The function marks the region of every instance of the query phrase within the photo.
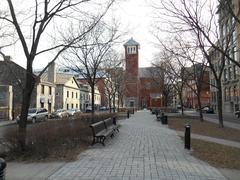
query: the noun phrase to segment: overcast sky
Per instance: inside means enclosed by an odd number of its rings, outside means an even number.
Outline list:
[[[154,49],[153,44],[154,39],[150,31],[152,24],[152,20],[151,15],[152,15],[150,6],[149,5],[146,1],[147,0],[128,0],[126,1],[121,3],[114,6],[115,13],[114,16],[116,16],[118,20],[122,23],[122,27],[126,29],[128,33],[125,38],[126,38],[126,41],[132,37],[138,42],[140,43],[139,60],[139,66],[141,67],[150,66],[153,56],[156,50]]]
[[[152,56],[155,51],[152,44],[153,38],[152,34],[149,32],[152,23],[151,14],[151,9],[145,0],[125,0],[120,3],[115,4],[112,8],[107,14],[108,18],[115,17],[119,21],[120,25],[121,23],[120,30],[128,33],[121,40],[124,42],[133,37],[136,41],[140,43],[139,60],[139,66],[141,67],[150,66],[152,60]],[[20,50],[22,46],[16,46],[5,50],[6,55],[11,55],[14,61],[20,65],[24,67],[26,66],[25,58]],[[34,69],[38,69],[43,67],[51,60],[46,57],[34,61]],[[124,54],[124,49],[122,44],[117,47],[118,52]]]

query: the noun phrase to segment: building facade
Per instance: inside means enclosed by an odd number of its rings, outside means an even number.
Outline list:
[[[227,54],[235,61],[240,62],[240,50],[239,52],[240,44],[240,25],[232,15],[226,7],[229,6],[224,4],[230,2],[233,12],[239,20],[240,18],[240,11],[239,7],[240,2],[238,0],[234,0],[230,1],[222,0],[220,6],[219,4],[219,9],[218,13],[219,17],[220,37],[218,41],[223,48],[227,50]],[[222,86],[223,108],[223,112],[228,113],[233,113],[240,110],[240,68],[236,64],[232,62],[226,57],[224,69],[222,77]],[[214,66],[217,67],[219,62],[223,55],[219,52],[212,48],[210,48],[209,53],[212,62],[214,62]],[[214,85],[211,89],[211,103],[216,111],[217,109],[217,94],[218,92]],[[214,77],[212,73],[210,73],[210,84],[216,84]]]
[[[141,45],[132,38],[124,44],[125,52],[125,58],[126,62],[125,71],[125,94],[124,103],[126,107],[137,108],[139,107],[139,79],[138,72],[139,64],[138,59],[139,55],[138,51],[140,46]]]
[[[164,99],[162,91],[164,81],[163,74],[163,70],[162,72],[158,69],[153,67],[139,68],[139,50],[140,44],[132,38],[124,44],[125,52],[125,61],[126,59],[125,66],[125,90],[124,103],[125,107],[130,108],[161,107],[164,103],[163,104]]]
[[[12,115],[10,119],[14,119],[20,114],[21,110],[22,99],[23,93],[24,84],[25,84],[26,71],[24,68],[13,62],[9,56],[8,56],[2,61],[0,61],[0,85],[7,86],[12,86],[12,111],[11,113]],[[54,72],[55,74],[54,68],[54,64],[48,68],[47,72],[43,74],[40,78],[37,78],[37,75],[33,75],[36,81],[35,86],[32,93],[30,104],[30,108],[35,108],[42,107],[47,108],[50,114],[54,109],[55,98],[54,94],[55,90],[54,77]]]
[[[78,84],[75,78],[71,75],[63,74],[59,74],[59,72],[56,76],[56,86],[55,101],[56,99],[55,105],[55,109],[67,109],[65,110],[76,108],[76,109],[80,109],[80,89]]]
[[[182,98],[183,100],[183,105],[188,108],[192,108],[196,109],[199,108],[198,101],[198,96],[200,96],[201,107],[208,106],[210,105],[210,94],[209,75],[209,69],[207,66],[200,64],[194,64],[193,66],[184,68],[185,76],[184,80],[185,82],[183,88]],[[197,87],[199,87],[200,91],[200,93],[198,93],[198,91]]]

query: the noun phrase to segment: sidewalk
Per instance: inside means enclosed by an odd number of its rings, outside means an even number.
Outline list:
[[[224,145],[233,147],[240,148],[240,142],[233,141],[222,139],[211,137],[197,134],[191,133],[191,138],[203,140],[216,143]],[[176,131],[179,136],[184,136],[184,132],[182,131]]]
[[[240,123],[231,122],[227,120],[226,119],[227,118],[231,118],[231,116],[225,116],[225,119],[223,122],[224,124],[224,126],[236,129],[239,129],[240,131]],[[218,124],[219,122],[217,118],[218,117],[213,116],[215,117],[207,117],[207,115],[205,114],[203,114],[204,120]],[[185,115],[195,116],[199,116],[199,114],[193,111],[185,111],[185,113],[184,111]]]
[[[78,161],[67,163],[50,177],[47,179],[51,180],[76,179],[116,180],[120,179],[123,180],[127,179],[136,180],[158,180],[165,179],[188,180],[192,179],[203,180],[225,180],[226,178],[215,168],[202,161],[199,160],[190,155],[189,151],[184,150],[184,146],[180,138],[174,130],[171,130],[155,120],[155,116],[151,115],[149,111],[138,112],[129,119],[123,122],[119,133],[112,139],[108,141],[105,147],[101,145],[95,145],[80,155]]]
[[[184,145],[180,137],[178,136],[176,131],[169,129],[165,126],[161,125],[161,123],[155,120],[155,116],[151,115],[149,111],[136,112],[130,119],[121,122],[120,132],[115,135],[113,139],[108,140],[105,147],[100,144],[96,144],[84,152],[79,155],[79,159],[76,161],[67,163],[63,162],[47,163],[8,163],[6,178],[8,180],[91,180],[119,180],[117,179],[126,180],[124,179],[133,180],[181,180],[227,180],[222,174],[223,174],[231,180],[235,179],[237,180],[239,176],[239,171],[233,172],[233,170],[221,169],[217,169],[202,161],[191,156],[189,151],[184,149]]]
[[[11,125],[12,124],[16,124],[16,121],[14,120],[2,120],[4,121],[0,121],[0,127],[3,126]]]

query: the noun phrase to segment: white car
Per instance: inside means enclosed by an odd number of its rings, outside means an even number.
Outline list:
[[[88,106],[86,109],[86,114],[88,112],[92,112],[92,106]]]
[[[67,109],[67,113],[70,115],[68,116],[74,116],[74,114],[82,112],[78,109],[70,109],[68,111]]]
[[[27,121],[29,121],[33,123],[37,122],[38,121],[46,121],[48,118],[48,111],[44,108],[32,108],[28,110],[28,114]],[[17,116],[17,122],[19,122],[20,118],[20,116]]]
[[[59,109],[57,110],[51,114],[51,118],[61,118],[68,117],[69,116],[68,112],[64,109]]]

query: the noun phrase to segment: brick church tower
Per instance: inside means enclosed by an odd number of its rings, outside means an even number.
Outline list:
[[[125,52],[126,65],[126,69],[125,91],[125,103],[124,101],[125,107],[131,107],[138,108],[139,106],[139,83],[138,68],[139,70],[138,63],[138,51],[140,44],[131,38],[131,39],[124,44]]]

